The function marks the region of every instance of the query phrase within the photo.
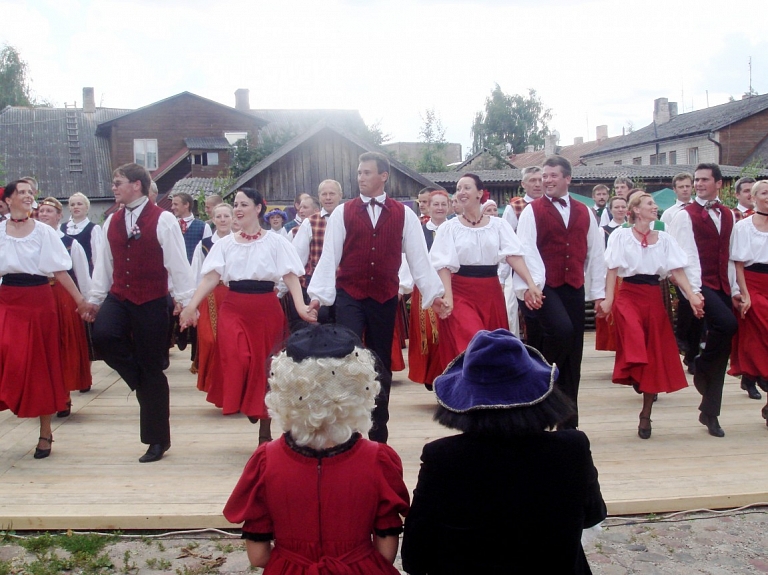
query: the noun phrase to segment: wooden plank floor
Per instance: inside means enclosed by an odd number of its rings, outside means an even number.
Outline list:
[[[74,413],[67,419],[54,419],[53,456],[39,461],[32,458],[38,432],[38,420],[21,420],[6,411],[0,413],[0,529],[156,529],[230,526],[221,515],[222,507],[257,442],[257,429],[242,416],[222,416],[195,387],[195,377],[189,373],[189,352],[174,350],[168,375],[172,386],[172,448],[161,462],[140,465],[137,460],[145,448],[138,440],[138,406],[125,384],[103,362],[94,364],[94,390],[87,394],[73,393]],[[727,378],[721,423],[727,434],[724,439],[711,438],[697,419],[698,395],[692,387],[660,398],[653,412],[653,437],[645,442],[635,435],[641,400],[630,388],[609,383],[614,354],[591,351],[595,339],[587,334],[580,405],[582,429],[589,435],[603,493],[612,515],[672,511],[703,507],[722,508],[768,501],[768,429],[759,414],[764,403],[748,399],[734,378]],[[416,481],[423,443],[451,433],[430,421],[435,402],[431,393],[405,379],[407,372],[396,373],[391,402],[390,442],[403,459],[406,483],[412,491]]]

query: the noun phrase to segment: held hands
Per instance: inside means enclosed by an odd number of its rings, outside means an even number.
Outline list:
[[[175,316],[179,316],[182,311],[183,307],[181,303],[179,302],[174,301],[174,306],[173,315]]]
[[[704,298],[703,294],[699,293],[693,295],[689,302],[696,318],[704,318]]]
[[[748,310],[749,310],[751,306],[751,302],[750,298],[748,294],[743,293],[735,296],[732,299],[733,306],[738,310],[742,319],[744,319]]]
[[[183,331],[189,327],[196,327],[199,315],[196,309],[188,306],[180,310],[180,313],[174,309],[174,315],[179,315],[179,322],[180,330]],[[178,302],[175,307],[181,307]]]
[[[527,289],[524,294],[524,301],[527,307],[532,310],[536,310],[541,308],[543,304],[544,297],[542,290],[538,288],[539,287],[535,285]]]
[[[317,300],[312,300],[308,306],[304,306],[297,308],[298,315],[305,321],[311,323],[316,323],[317,321],[320,304]]]
[[[77,305],[77,312],[81,317],[85,321],[91,323],[95,321],[95,318],[98,312],[99,308],[96,304],[90,303],[84,299]]]
[[[452,298],[444,297],[436,297],[432,305],[432,309],[436,315],[437,314],[439,318],[444,320],[448,318],[451,314],[453,309],[453,305]]]
[[[605,299],[601,300],[595,300],[595,309],[597,313],[597,318],[604,318],[608,316],[611,312],[612,308],[612,301]]]

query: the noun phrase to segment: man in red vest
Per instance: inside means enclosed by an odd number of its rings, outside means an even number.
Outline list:
[[[313,274],[308,290],[312,308],[336,304],[336,322],[350,328],[364,340],[367,347],[378,355],[382,386],[373,413],[373,427],[369,433],[370,439],[385,443],[388,437],[387,422],[389,418],[388,405],[391,382],[391,352],[398,301],[399,278],[398,273],[404,253],[416,284],[421,292],[424,309],[434,304],[439,313],[443,312],[443,285],[430,262],[420,222],[415,213],[387,196],[384,189],[389,177],[390,167],[388,158],[381,153],[369,152],[359,156],[358,181],[360,196],[336,208],[328,219],[322,254]]]
[[[554,155],[547,158],[543,165],[544,195],[531,203],[520,215],[517,233],[527,254],[532,254],[526,261],[534,281],[542,288],[545,297],[542,307],[534,312],[541,330],[540,350],[550,363],[556,363],[560,372],[556,383],[577,406],[581,369],[585,323],[585,299],[594,300],[596,308],[604,297],[606,268],[604,258],[605,236],[590,211],[584,204],[571,198],[568,189],[571,179],[571,164],[565,157]],[[559,428],[574,428],[578,426],[578,411],[574,418],[561,424]]]
[[[695,200],[679,211],[674,217],[671,232],[689,258],[685,272],[694,292],[703,294],[705,302],[706,341],[704,349],[694,360],[694,385],[702,396],[699,420],[708,430],[711,436],[724,437],[724,432],[718,422],[721,407],[724,379],[731,348],[731,340],[737,329],[737,321],[732,309],[732,296],[738,297],[738,291],[733,289],[729,277],[729,269],[734,265],[729,260],[730,239],[734,224],[733,212],[721,203],[718,196],[722,186],[722,175],[719,165],[712,163],[702,163],[697,166],[694,175]]]
[[[140,425],[141,441],[149,446],[140,463],[158,461],[170,447],[169,388],[167,379],[163,371],[169,325],[169,311],[167,302],[169,274],[172,281],[173,298],[177,303],[176,313],[191,300],[195,286],[180,227],[175,217],[148,200],[151,179],[146,169],[138,164],[126,164],[114,170],[112,188],[116,202],[124,206],[108,218],[104,224],[105,242],[97,258],[89,300],[91,304],[89,319],[95,318],[93,329],[93,342],[99,354],[110,367],[116,370],[136,395],[140,408]]]

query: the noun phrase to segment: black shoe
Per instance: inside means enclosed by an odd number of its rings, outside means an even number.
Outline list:
[[[652,432],[651,422],[653,421],[648,417],[640,416],[639,418],[641,422],[647,419],[649,427],[645,428],[638,426],[638,436],[642,439],[650,439]]]
[[[433,390],[433,384],[425,384],[425,387],[427,391],[432,392]]]
[[[747,391],[747,394],[750,399],[759,400],[763,397],[757,389],[755,380],[745,380],[744,376],[742,376],[741,389]]]
[[[68,400],[67,404],[67,408],[65,410],[59,411],[57,413],[57,417],[60,418],[68,417],[71,413],[72,402]]]
[[[634,383],[633,382],[632,387],[637,394],[641,394],[643,393],[640,389],[640,387],[638,383]]]
[[[718,420],[717,416],[708,416],[702,412],[699,416],[699,422],[706,426],[708,430],[709,434],[715,437],[724,437],[725,434],[723,430],[720,426]]]
[[[659,401],[658,400],[658,393],[655,393],[653,397],[653,402]]]
[[[88,387],[79,391],[79,393],[83,394],[91,391],[91,386]]]
[[[34,459],[40,459],[47,458],[51,453],[51,446],[53,442],[52,436],[47,438],[41,436],[38,440],[46,441],[49,445],[49,449],[42,449],[38,447],[35,448]]]
[[[149,446],[146,452],[143,456],[139,458],[139,462],[144,463],[149,462],[153,462],[161,460],[164,454],[171,446],[170,442],[166,444],[153,444]]]

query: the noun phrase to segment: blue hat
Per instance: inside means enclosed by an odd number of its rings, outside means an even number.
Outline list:
[[[269,219],[273,216],[278,215],[282,217],[284,224],[288,218],[286,212],[282,210],[275,208],[264,215],[264,220],[269,223]]]
[[[466,351],[458,356],[434,382],[435,393],[439,404],[450,411],[460,413],[483,409],[503,409],[530,406],[540,402],[551,393],[559,372],[556,366],[548,364],[539,351],[524,344],[506,329],[498,329],[492,332],[481,329],[471,340]]]

